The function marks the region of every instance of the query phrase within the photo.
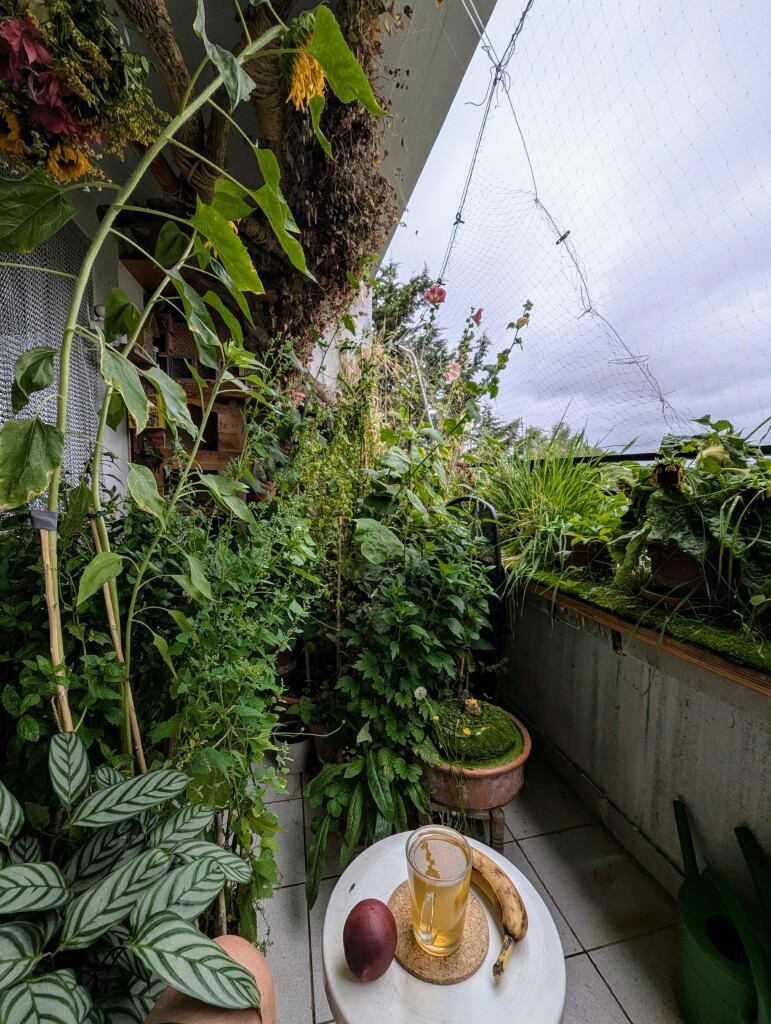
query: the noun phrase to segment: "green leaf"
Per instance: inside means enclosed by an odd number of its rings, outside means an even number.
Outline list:
[[[170,671],[173,678],[177,678],[176,670],[170,656],[168,643],[163,637],[151,630],[153,644],[159,652],[164,662]]]
[[[404,552],[404,547],[402,543],[392,530],[377,520],[367,518],[355,519],[356,525],[354,540],[360,543],[363,556],[372,564],[379,565],[391,559],[402,557]]]
[[[125,419],[127,412],[125,404],[121,395],[117,392],[113,391],[110,396],[108,405],[107,420],[107,424],[112,430],[116,430],[121,426]]]
[[[190,242],[189,238],[180,229],[175,221],[166,221],[161,228],[156,244],[155,257],[158,263],[165,268],[173,266],[183,258]]]
[[[135,422],[137,431],[140,432],[146,428],[149,410],[149,402],[142,386],[137,368],[127,358],[108,346],[103,346],[101,353],[101,375],[105,381],[120,393],[128,410]]]
[[[60,466],[64,447],[64,434],[57,429],[36,419],[9,420],[0,429],[0,512],[16,508],[27,503],[47,489],[53,471]]]
[[[68,906],[60,939],[60,949],[72,949],[85,948],[128,915],[139,896],[167,871],[172,856],[167,850],[151,849],[131,860],[75,898]]]
[[[203,859],[212,860],[216,862],[228,880],[243,883],[249,882],[253,876],[249,864],[240,857],[216,844],[200,840],[190,840],[174,845],[174,854],[187,862]]]
[[[108,344],[123,336],[129,337],[133,335],[141,319],[140,311],[134,303],[117,287],[113,287],[108,294],[105,305],[104,328],[105,339]]]
[[[164,822],[153,829],[149,835],[149,846],[158,846],[163,845],[168,849],[181,842],[197,839],[203,831],[211,827],[213,819],[213,809],[203,804],[184,806],[175,812]]]
[[[40,725],[37,719],[29,715],[24,715],[16,722],[16,729],[17,733],[22,739],[32,743],[36,743],[40,736]]]
[[[364,782],[362,778],[357,784],[353,791],[349,805],[343,844],[340,855],[340,865],[344,868],[350,861],[361,834],[363,819]]]
[[[24,816],[20,804],[5,786],[0,781],[0,841],[3,845],[8,846],[20,830],[24,822]]]
[[[319,6],[316,11],[314,31],[306,51],[316,59],[321,66],[332,90],[344,104],[357,100],[366,110],[375,115],[383,116],[387,113],[376,102],[371,86],[365,74],[346,42],[335,17],[329,9]]]
[[[154,476],[148,467],[132,463],[129,467],[127,481],[129,493],[138,507],[159,519],[163,519],[166,508],[165,504],[157,489],[157,485]]]
[[[106,875],[115,865],[134,841],[136,833],[136,822],[131,819],[126,819],[113,826],[99,829],[70,859],[65,865],[63,870],[73,892],[78,893],[90,887],[93,883]]]
[[[65,877],[55,864],[48,862],[32,864],[20,864],[0,869],[0,907],[4,916],[30,910],[39,911],[56,908],[66,903],[70,896]]]
[[[20,836],[13,844],[10,851],[10,861],[12,864],[31,863],[36,863],[42,861],[42,852],[40,843],[37,838],[30,836]]]
[[[85,569],[79,583],[76,605],[79,606],[102,589],[104,584],[120,575],[123,567],[123,557],[111,551],[97,553]]]
[[[238,346],[243,345],[243,332],[240,323],[230,310],[226,307],[218,295],[212,291],[207,291],[203,296],[203,301],[217,312],[230,333],[231,338],[235,341]]]
[[[238,481],[234,481],[230,478],[216,474],[200,473],[198,478],[200,483],[213,495],[218,502],[226,507],[239,519],[251,523],[255,522],[253,513],[247,504],[240,498],[236,496],[235,491],[240,490],[246,490],[246,485]]]
[[[149,919],[129,940],[127,945],[148,968],[179,991],[210,1004],[227,1009],[259,1008],[260,996],[252,974],[237,963],[215,943],[170,910]]]
[[[78,735],[74,732],[55,734],[50,741],[48,764],[52,785],[62,804],[69,809],[87,787],[90,779],[90,768],[85,746]]]
[[[177,270],[169,270],[168,274],[181,299],[188,327],[193,335],[199,359],[202,364],[210,368],[217,369],[221,346],[214,325],[203,301],[196,291],[185,282]]]
[[[329,158],[334,159],[331,143],[321,130],[320,121],[325,105],[325,98],[321,95],[315,95],[309,101],[308,106],[311,116],[311,121],[316,138],[322,149]]]
[[[326,848],[331,818],[325,813],[308,854],[308,861],[305,886],[306,890],[306,900],[308,907],[312,908],[317,899],[323,874]]]
[[[43,944],[43,935],[35,925],[25,922],[0,924],[0,990],[4,990],[21,981],[32,972],[42,956]]]
[[[47,827],[50,822],[50,812],[46,806],[33,802],[25,801],[25,814],[30,827],[36,830],[41,831]]]
[[[203,0],[198,0],[196,16],[193,27],[195,32],[202,40],[207,56],[222,77],[225,88],[228,94],[231,111],[243,100],[248,99],[254,87],[254,83],[246,72],[239,64],[232,52],[226,50],[208,39],[205,30],[205,10]]]
[[[151,772],[123,781],[91,795],[80,804],[69,823],[70,827],[75,825],[97,827],[115,824],[126,818],[131,818],[180,794],[187,786],[187,777],[181,772],[163,769]]]
[[[23,352],[16,360],[14,367],[14,379],[11,396],[13,413],[18,413],[28,403],[31,393],[43,390],[52,384],[55,376],[55,363],[56,351],[48,346],[36,346]]]
[[[370,792],[380,813],[391,823],[394,817],[394,809],[390,789],[385,785],[379,774],[377,760],[371,748],[366,754],[367,778]]]
[[[207,600],[212,600],[212,593],[210,585],[205,573],[205,565],[195,556],[188,553],[186,556],[190,572],[190,577],[196,590]]]
[[[392,822],[377,809],[373,834],[373,843],[377,843],[391,834],[392,828]]]
[[[252,264],[251,258],[241,239],[231,226],[214,208],[202,203],[199,197],[191,222],[206,240],[210,241],[218,257],[238,289],[259,294],[265,292],[262,283]]]
[[[117,783],[122,782],[124,778],[119,771],[108,765],[102,765],[97,768],[94,773],[94,780],[97,788],[101,790]]]
[[[394,814],[393,829],[396,833],[407,831],[409,827],[405,805],[401,794],[397,788],[392,788],[392,794],[394,805]]]
[[[197,429],[191,418],[187,405],[187,397],[183,387],[158,367],[142,371],[142,375],[151,382],[158,395],[159,401],[159,410],[167,420],[181,427],[192,436],[196,435]]]
[[[83,1012],[84,1001],[78,986],[72,986],[69,978],[65,979],[60,971],[29,978],[0,993],[0,1020],[5,1024],[85,1024],[86,1016]]]
[[[218,178],[215,183],[214,194],[211,205],[226,221],[237,221],[248,216],[253,212],[253,208],[246,199],[250,194],[247,188],[239,183],[225,178]]]
[[[40,168],[20,179],[0,179],[0,252],[27,253],[58,232],[76,214],[76,209],[59,187],[51,183]]]
[[[181,632],[192,638],[196,638],[197,634],[187,617],[182,611],[175,609],[167,609],[169,614],[177,624]]]
[[[153,915],[169,909],[185,921],[192,921],[208,907],[221,890],[225,882],[225,875],[221,867],[214,859],[206,858],[179,867],[158,881],[141,895],[132,909],[130,919],[132,928],[139,928]]]

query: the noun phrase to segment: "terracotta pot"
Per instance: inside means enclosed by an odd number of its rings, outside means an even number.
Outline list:
[[[321,765],[337,762],[341,746],[340,736],[339,732],[335,732],[330,735],[330,728],[320,723],[310,722],[309,728],[313,736],[316,752]]]
[[[483,811],[505,806],[519,793],[524,784],[524,766],[531,752],[531,738],[525,726],[513,715],[501,709],[515,724],[521,733],[524,741],[524,746],[520,755],[511,761],[493,768],[471,769],[457,765],[443,764],[435,766],[423,765],[423,777],[436,801],[448,807],[477,811]]]
[[[571,546],[569,564],[576,567],[588,568],[594,571],[608,570],[612,568],[613,562],[606,544],[601,541],[586,541],[580,540]]]
[[[714,589],[718,583],[718,572],[708,563],[705,568],[696,558],[682,551],[674,540],[666,543],[654,538],[649,538],[646,542],[646,549],[651,561],[652,573],[650,582],[651,587],[662,592],[676,595],[700,597],[708,595],[710,589]]]

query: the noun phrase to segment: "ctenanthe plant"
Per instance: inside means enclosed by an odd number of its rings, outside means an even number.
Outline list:
[[[48,765],[52,786],[62,806],[57,830],[43,838],[23,833],[26,818],[18,799],[0,782],[0,1022],[12,1024],[140,1024],[166,985],[221,1008],[259,1008],[260,995],[252,976],[195,927],[193,921],[209,907],[227,883],[249,882],[252,870],[243,859],[200,836],[212,826],[212,810],[202,805],[188,805],[180,799],[189,779],[180,772],[164,769],[127,779],[111,767],[101,766],[92,774],[85,747],[76,732],[56,734],[50,742]]]

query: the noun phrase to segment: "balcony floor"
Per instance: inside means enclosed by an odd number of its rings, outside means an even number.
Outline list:
[[[545,901],[558,929],[566,959],[567,995],[563,1024],[673,1024],[681,1021],[674,990],[675,948],[674,931],[675,907],[668,895],[650,880],[597,822],[547,765],[531,758],[523,791],[505,810],[507,837],[503,853],[528,877]],[[285,830],[280,836],[279,865],[284,880],[272,899],[263,904],[265,923],[261,936],[271,943],[267,956],[277,987],[277,1024],[334,1024],[324,992],[321,959],[321,934],[325,907],[340,872],[336,848],[328,850],[325,876],[316,906],[308,914],[304,892],[305,860],[310,841],[310,822],[314,811],[304,802],[298,777],[288,777],[289,789],[273,804]]]

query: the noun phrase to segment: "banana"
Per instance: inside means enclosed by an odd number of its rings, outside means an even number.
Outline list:
[[[503,945],[496,961],[493,966],[493,977],[496,982],[503,975],[506,963],[514,945],[523,939],[527,931],[528,924],[527,913],[519,892],[509,877],[486,855],[472,848],[472,881],[487,899],[498,913],[504,936]]]

